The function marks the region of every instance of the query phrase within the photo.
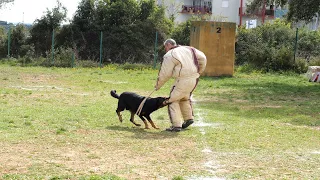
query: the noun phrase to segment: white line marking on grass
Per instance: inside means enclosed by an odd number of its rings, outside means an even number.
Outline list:
[[[24,90],[28,90],[33,91],[33,90],[37,91],[42,90],[60,90],[58,91],[70,90],[70,89],[58,87],[56,86],[13,86],[11,87],[16,88]]]
[[[212,153],[212,150],[206,148],[201,151],[204,153]]]
[[[312,152],[310,153],[312,154],[320,154],[320,151],[314,151]]]
[[[219,172],[220,167],[221,167],[218,162],[217,162],[214,154],[210,147],[206,144],[208,144],[204,136],[202,136],[201,140],[205,146],[205,147],[202,151],[202,153],[205,153],[205,157],[206,157],[208,161],[202,165],[206,168],[206,170],[209,172],[213,175],[215,175],[218,170]],[[222,125],[219,123],[208,123],[204,122],[204,119],[202,114],[202,110],[200,109],[195,108],[194,110],[198,112],[195,115],[195,121],[193,125],[195,127],[199,127],[200,133],[203,135],[207,134],[206,133],[206,128],[210,127],[215,128],[219,127]],[[187,179],[190,180],[223,180],[226,178],[210,177],[191,177]],[[196,104],[196,100],[193,99],[191,96],[192,102]]]
[[[105,81],[101,81],[105,83],[116,84],[125,84],[129,82],[118,81],[104,80]]]
[[[187,180],[225,180],[220,178],[215,177],[192,177]]]

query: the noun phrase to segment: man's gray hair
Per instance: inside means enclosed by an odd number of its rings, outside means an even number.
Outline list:
[[[172,46],[176,46],[177,45],[175,40],[171,39],[167,39],[164,43],[164,45],[169,44],[174,45]]]

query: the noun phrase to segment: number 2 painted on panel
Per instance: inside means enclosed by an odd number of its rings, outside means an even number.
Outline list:
[[[221,27],[217,27],[217,32],[215,33],[221,33]]]

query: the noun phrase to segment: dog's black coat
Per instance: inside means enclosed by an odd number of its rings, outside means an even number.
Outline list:
[[[114,89],[110,93],[112,97],[119,99],[118,102],[118,106],[116,112],[119,118],[120,122],[122,122],[122,117],[120,113],[121,111],[128,110],[131,112],[131,116],[130,121],[137,126],[140,126],[140,124],[135,123],[134,119],[134,115],[135,115],[138,109],[140,104],[144,99],[146,97],[144,97],[132,92],[124,92],[119,96]],[[151,97],[147,98],[139,116],[144,123],[145,124],[145,128],[148,129],[149,128],[147,123],[145,119],[146,118],[154,128],[158,129],[153,122],[150,117],[150,114],[160,108],[164,107],[164,101],[168,99],[164,97],[149,98]]]

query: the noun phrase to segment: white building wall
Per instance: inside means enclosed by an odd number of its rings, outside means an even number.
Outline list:
[[[179,24],[179,23],[184,22],[191,18],[193,16],[192,14],[178,13],[177,18],[176,16],[175,22]],[[175,3],[179,3],[183,4],[180,6],[185,5],[193,5],[193,0],[174,0],[177,2]],[[182,10],[182,6],[181,9],[179,10]]]
[[[217,21],[232,22],[239,23],[239,14],[240,0],[211,0],[212,6],[212,13],[210,17],[212,21]],[[194,14],[192,14],[178,13],[176,17],[175,22],[178,23],[184,22],[189,19],[193,16],[197,16]],[[193,5],[193,0],[167,0],[166,3],[172,3],[173,1],[177,4],[181,3],[181,9],[183,4],[184,5]],[[205,0],[196,0],[197,2],[201,2],[202,5],[204,1]]]
[[[212,17],[211,15],[212,20],[217,21],[232,22],[239,23],[239,14],[240,0],[212,0]]]
[[[199,15],[202,16],[208,16],[210,21],[225,22],[235,22],[238,26],[240,23],[239,9],[241,6],[241,0],[215,0],[211,0],[212,8],[212,15]],[[169,13],[175,12],[175,23],[178,24],[186,21],[193,16],[199,16],[191,13],[190,14],[186,13],[181,13],[183,4],[184,5],[190,6],[194,5],[194,2],[203,5],[203,1],[211,1],[209,0],[157,0],[158,5],[164,5],[167,9],[166,13],[169,18]],[[246,25],[246,21],[255,20],[257,21],[257,26],[262,25],[262,15],[257,16],[253,15],[243,15],[241,25]],[[320,27],[319,16],[313,22],[309,24],[310,29],[316,29]],[[253,0],[242,0],[243,11],[245,14],[246,8],[246,4],[251,2]],[[275,17],[265,16],[264,22],[266,23],[274,20]],[[270,9],[267,6],[266,9]]]

